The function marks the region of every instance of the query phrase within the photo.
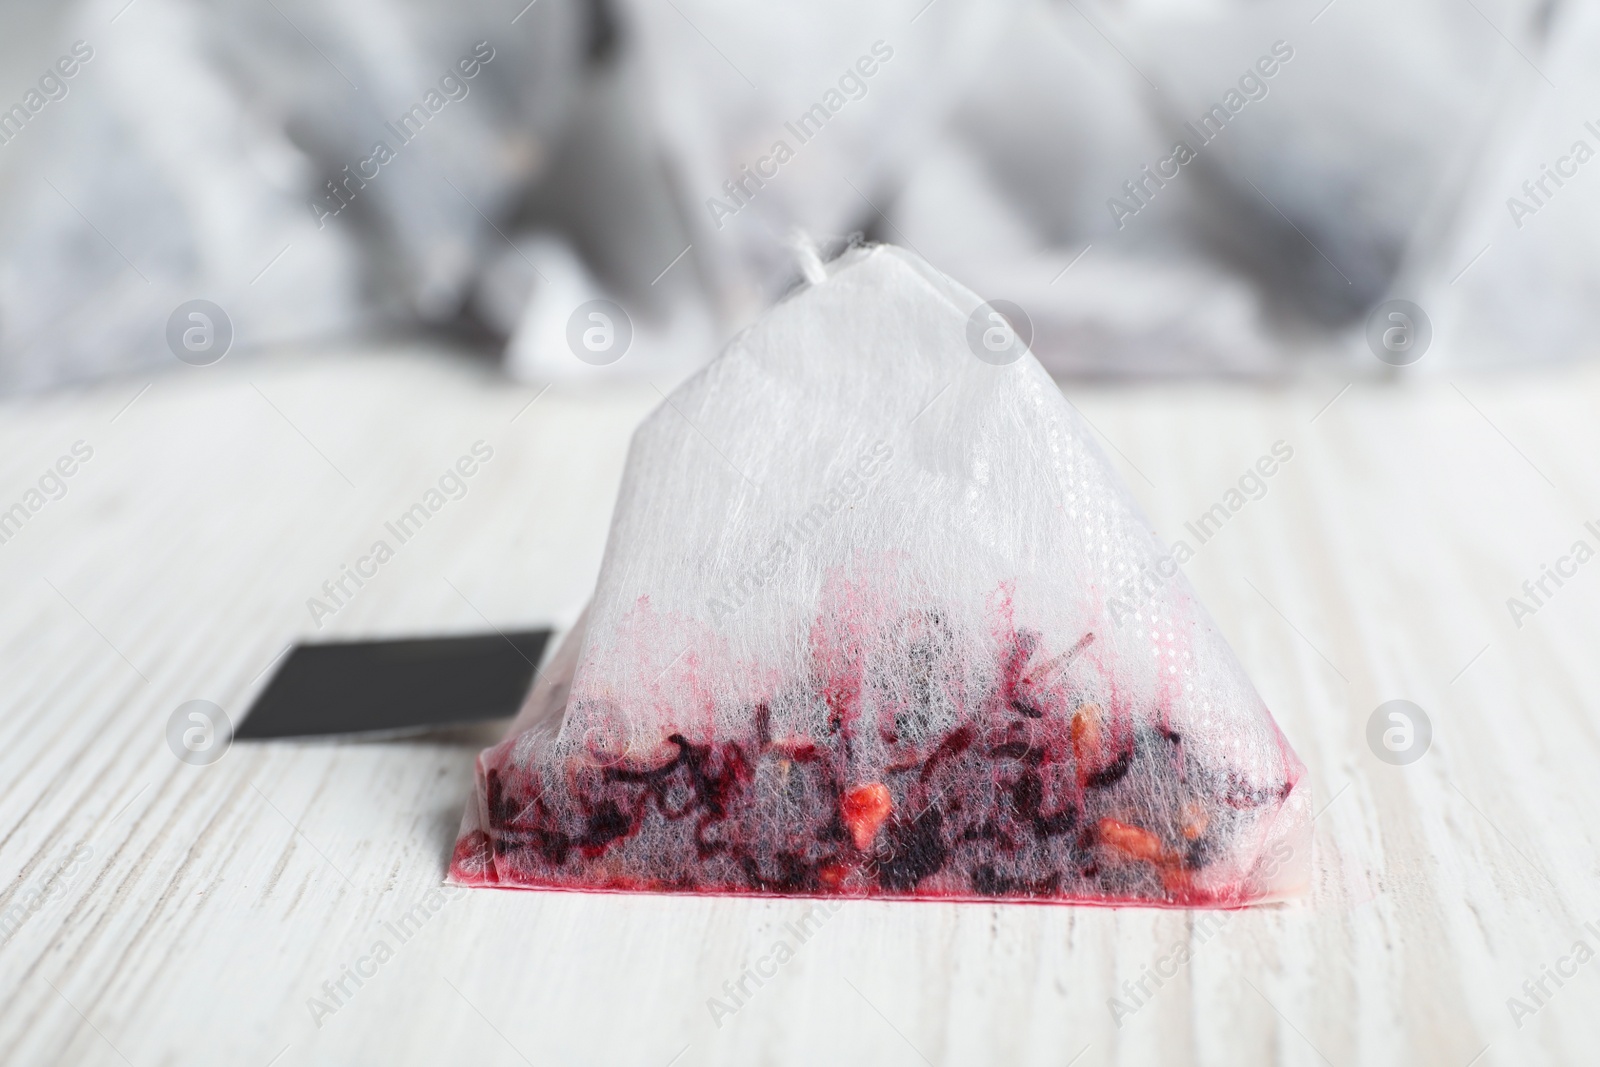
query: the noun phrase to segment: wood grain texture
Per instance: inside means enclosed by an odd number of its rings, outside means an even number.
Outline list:
[[[1600,961],[1575,962],[1575,941],[1600,950],[1599,561],[1585,564],[1517,628],[1505,602],[1600,520],[1600,376],[1589,370],[1392,386],[1068,388],[1163,535],[1196,548],[1187,570],[1306,764],[1316,787],[1314,890],[1306,901],[1236,913],[848,902],[794,933],[810,902],[471,891],[448,901],[437,894],[483,730],[401,743],[237,744],[214,766],[185,766],[166,747],[166,721],[183,701],[207,698],[240,715],[290,640],[484,630],[570,622],[594,580],[630,429],[658,400],[654,390],[534,392],[419,352],[238,361],[0,408],[0,509],[15,503],[78,440],[94,453],[0,550],[0,872],[7,936],[0,944],[0,1061],[9,1064],[642,1064],[1332,1064],[1578,1064],[1600,1059]],[[479,439],[495,458],[319,630],[305,604]],[[1368,750],[1365,724],[1379,702],[1403,696],[1431,716],[1433,747],[1412,766],[1387,766]],[[1279,440],[1295,454],[1203,545],[1185,530]],[[307,1004],[382,940],[393,952],[320,1019]],[[782,940],[785,961],[728,1016],[707,1007]],[[1576,972],[1534,999],[1522,986],[1559,965]],[[1514,1021],[1508,997],[1537,1010]]]

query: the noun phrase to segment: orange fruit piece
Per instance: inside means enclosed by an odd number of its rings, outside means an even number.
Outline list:
[[[1097,825],[1097,840],[1132,858],[1159,864],[1167,861],[1167,851],[1160,838],[1154,833],[1146,829],[1109,818],[1102,818]]]
[[[827,889],[837,889],[849,877],[851,870],[842,863],[831,863],[822,867],[818,873],[819,880]]]
[[[1097,762],[1104,746],[1102,710],[1096,703],[1085,703],[1078,708],[1070,723],[1069,734],[1075,757],[1081,764]]]
[[[869,848],[892,810],[892,798],[886,786],[880,783],[871,783],[850,788],[841,800],[841,815],[858,849],[865,851]]]
[[[1197,802],[1191,800],[1184,803],[1181,812],[1182,819],[1181,832],[1185,838],[1192,841],[1203,835],[1209,823],[1209,816],[1205,809]]]

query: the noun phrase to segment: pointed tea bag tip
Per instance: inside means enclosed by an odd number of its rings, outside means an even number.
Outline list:
[[[827,271],[816,243],[809,233],[797,228],[791,236],[790,243],[802,274],[808,284],[814,286],[822,284],[827,278]]]

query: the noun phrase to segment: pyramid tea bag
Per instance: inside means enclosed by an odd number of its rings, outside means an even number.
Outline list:
[[[1029,353],[1005,363],[991,349],[998,318],[974,296],[902,249],[877,245],[808,266],[805,284],[670,396],[635,433],[597,587],[585,614],[547,665],[506,741],[483,752],[450,872],[458,883],[515,887],[1235,906],[1298,892],[1308,872],[1309,790],[1302,766],[1181,573],[1165,576],[1161,546],[1075,411]]]

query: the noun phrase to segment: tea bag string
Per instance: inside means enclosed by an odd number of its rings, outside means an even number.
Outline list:
[[[814,239],[806,231],[795,229],[790,242],[795,254],[801,272],[810,285],[819,285],[827,279],[827,272]]]

